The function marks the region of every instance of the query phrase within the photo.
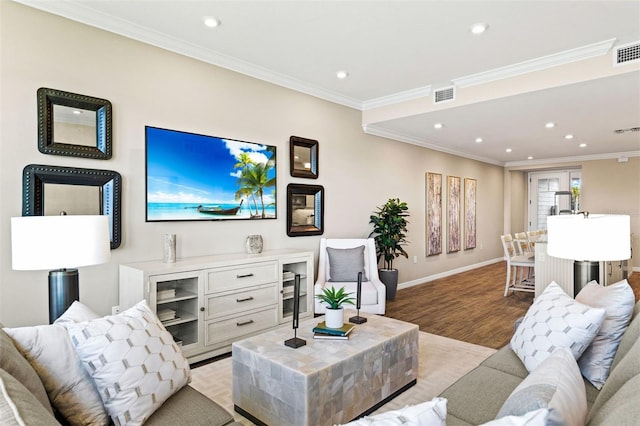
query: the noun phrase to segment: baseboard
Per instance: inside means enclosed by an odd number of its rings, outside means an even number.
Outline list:
[[[410,287],[428,282],[443,278],[460,273],[465,272],[481,267],[504,261],[504,257],[501,257],[474,264],[469,265],[451,270],[421,278],[401,283],[398,284],[398,289],[401,289]]]

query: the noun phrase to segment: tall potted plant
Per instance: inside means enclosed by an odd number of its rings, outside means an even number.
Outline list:
[[[407,225],[408,221],[406,219],[409,215],[407,203],[401,201],[397,198],[391,198],[383,205],[377,208],[378,210],[371,215],[369,223],[373,225],[373,230],[369,237],[374,237],[376,244],[376,250],[378,262],[382,259],[384,260],[384,267],[379,270],[379,277],[386,287],[386,296],[387,300],[394,300],[396,295],[398,279],[398,270],[393,268],[393,260],[401,255],[408,259],[408,255],[403,247],[408,242],[406,239]]]

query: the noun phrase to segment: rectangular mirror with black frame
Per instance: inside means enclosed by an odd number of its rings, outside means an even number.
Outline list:
[[[317,235],[322,235],[324,227],[324,219],[323,215],[324,205],[324,187],[317,185],[289,184],[287,187],[287,235],[291,237]]]
[[[290,136],[290,173],[292,177],[296,177],[316,179],[318,178],[318,141],[295,136]]]
[[[23,216],[59,215],[62,211],[70,215],[108,215],[112,249],[119,247],[121,240],[121,208],[122,178],[118,172],[107,170],[88,169],[38,165],[30,164],[23,169]]]
[[[70,156],[97,159],[110,159],[112,154],[112,105],[108,100],[47,88],[41,88],[37,90],[38,112],[38,148],[41,153],[48,154]]]

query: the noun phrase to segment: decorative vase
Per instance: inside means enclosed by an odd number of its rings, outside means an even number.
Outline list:
[[[344,309],[345,308],[341,307],[337,309],[333,309],[327,308],[325,311],[325,323],[328,328],[339,328],[343,327],[344,323]]]
[[[262,252],[263,248],[263,240],[261,235],[257,234],[255,235],[249,235],[246,240],[246,247],[247,253],[252,254],[257,254]]]
[[[386,300],[392,301],[395,300],[397,288],[398,280],[398,269],[379,269],[379,277],[381,281],[382,281],[386,288]]]
[[[164,234],[164,262],[169,263],[174,263],[176,260],[176,234]]]

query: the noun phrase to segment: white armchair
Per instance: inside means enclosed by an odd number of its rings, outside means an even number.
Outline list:
[[[314,286],[314,294],[321,294],[322,288],[334,286],[337,289],[344,286],[347,293],[353,293],[354,299],[357,291],[357,272],[352,281],[330,281],[331,277],[330,262],[326,248],[345,249],[355,248],[360,246],[364,246],[364,269],[368,282],[363,279],[361,291],[361,311],[369,313],[384,315],[385,311],[386,293],[386,288],[379,278],[378,273],[375,243],[373,238],[365,239],[331,239],[321,238],[320,243],[318,270],[318,275],[317,280]],[[323,314],[325,311],[325,307],[318,299],[314,297],[315,314]]]

